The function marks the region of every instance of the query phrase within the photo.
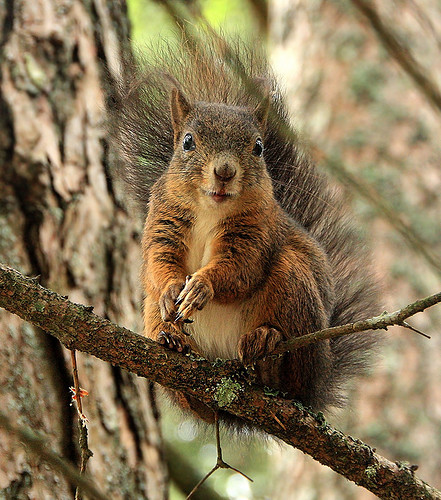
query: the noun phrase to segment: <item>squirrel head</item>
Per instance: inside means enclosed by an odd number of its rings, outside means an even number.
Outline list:
[[[264,146],[263,139],[269,105],[269,95],[265,96],[257,108],[253,110],[245,107],[231,106],[224,104],[199,102],[191,103],[181,91],[174,87],[171,98],[171,118],[174,135],[174,153],[169,169],[186,183],[186,187],[190,184],[193,188],[193,194],[212,206],[234,204],[239,198],[243,207],[243,202],[256,197],[260,198],[273,190],[263,157]]]

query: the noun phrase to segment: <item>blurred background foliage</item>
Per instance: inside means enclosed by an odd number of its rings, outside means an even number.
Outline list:
[[[441,116],[383,45],[354,1],[329,1],[273,0],[268,3],[268,29],[264,31],[256,16],[256,1],[202,0],[198,4],[206,21],[226,34],[239,34],[245,39],[258,36],[269,48],[269,57],[286,93],[293,120],[320,167],[332,175],[350,203],[373,252],[376,271],[383,285],[384,310],[395,310],[420,297],[439,291],[441,272],[422,255],[422,246],[439,263],[441,252],[441,184],[440,151]],[[331,424],[366,441],[391,460],[401,460],[419,464],[421,478],[441,488],[441,312],[439,308],[414,318],[413,324],[433,337],[429,341],[396,327],[391,330],[379,364],[372,374],[354,385],[352,408],[329,418]],[[269,440],[246,438],[244,444],[234,437],[223,435],[225,459],[255,478],[253,484],[227,471],[216,472],[209,485],[226,499],[373,499],[373,495],[355,486],[301,454]],[[387,27],[394,32],[435,83],[441,80],[441,6],[437,0],[398,0],[385,3],[372,2]],[[211,429],[201,430],[192,420],[163,405],[163,433],[170,446],[195,469],[197,480],[215,463],[215,448]],[[133,43],[140,52],[158,40],[177,36],[174,22],[162,3],[146,0],[128,0]],[[419,243],[409,243],[382,207],[382,202]],[[171,492],[171,499],[184,498],[179,488],[179,474],[171,463],[172,479],[176,480]],[[363,195],[363,188],[373,194],[370,198]],[[186,22],[198,24],[190,14]]]
[[[129,17],[132,22],[132,43],[141,50],[152,42],[156,43],[160,37],[167,39],[177,37],[176,26],[164,6],[152,0],[128,0]],[[239,34],[246,38],[257,30],[257,22],[255,18],[249,0],[203,0],[198,3],[205,18],[213,27],[223,30],[226,34],[231,33]],[[188,22],[194,22],[191,18]],[[190,4],[195,2],[186,2]]]

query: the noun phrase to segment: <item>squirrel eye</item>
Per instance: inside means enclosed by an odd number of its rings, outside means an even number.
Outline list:
[[[264,149],[263,143],[261,139],[259,138],[257,139],[252,152],[254,156],[261,157]]]
[[[192,134],[188,133],[184,136],[183,145],[183,147],[184,151],[190,151],[194,150],[196,146],[193,138]]]

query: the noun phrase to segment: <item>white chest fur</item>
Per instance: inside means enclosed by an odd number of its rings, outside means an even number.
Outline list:
[[[215,211],[207,211],[197,218],[193,227],[189,243],[189,249],[187,257],[187,269],[189,274],[192,274],[209,262],[211,257],[211,245],[216,233],[216,228],[219,218]]]
[[[243,323],[242,304],[216,304],[215,299],[206,305],[204,309],[196,312],[192,318],[194,322],[186,326],[188,331],[196,342],[202,355],[210,359],[220,358],[227,359],[237,358],[237,346],[239,338],[245,331],[245,327]],[[219,215],[214,211],[207,210],[195,222],[190,240],[188,245],[189,249],[187,257],[187,272],[192,274],[209,263],[212,258],[212,243],[216,235],[216,228],[219,221]]]

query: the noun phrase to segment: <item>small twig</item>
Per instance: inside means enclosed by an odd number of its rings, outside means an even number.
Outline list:
[[[220,467],[216,464],[194,487],[186,498],[186,500],[189,500],[193,495],[205,482],[205,481]]]
[[[200,478],[200,474],[196,469],[191,456],[186,457],[165,440],[164,444],[165,448],[165,452],[170,478],[181,493],[190,491],[199,480]],[[200,487],[193,498],[200,500],[208,499],[213,500],[225,500],[225,497],[218,493],[206,483]]]
[[[17,437],[33,454],[37,456],[54,470],[62,474],[70,484],[77,485],[86,494],[92,499],[104,500],[109,498],[99,491],[90,479],[81,474],[70,464],[56,453],[50,449],[46,440],[36,434],[28,428],[23,427],[19,427],[14,424],[2,413],[0,413],[0,428],[4,429],[9,433]]]
[[[93,454],[88,446],[88,440],[87,419],[83,413],[82,404],[82,397],[88,392],[80,388],[78,375],[78,371],[76,359],[76,351],[71,349],[71,359],[72,363],[74,387],[72,391],[73,393],[72,399],[75,401],[79,418],[78,422],[79,438],[79,442],[81,453],[80,474],[84,474],[86,470],[88,460]],[[81,494],[80,489],[78,486],[75,493],[75,500],[81,500]]]
[[[414,327],[408,323],[404,321],[403,321],[400,326],[402,326],[411,330],[428,339],[431,339],[431,337],[423,332]]]
[[[403,308],[392,313],[385,312],[376,317],[339,326],[328,328],[299,337],[296,337],[280,344],[273,354],[280,354],[284,352],[302,347],[321,340],[329,339],[363,331],[383,329],[386,330],[390,326],[398,325],[399,326],[404,326],[421,334],[428,338],[427,335],[419,331],[407,324],[404,320],[440,302],[441,302],[441,292],[423,298]]]
[[[73,376],[74,386],[71,390],[73,394],[72,400],[76,402],[77,412],[79,416],[81,422],[84,427],[86,427],[88,420],[86,416],[84,415],[82,407],[82,398],[88,395],[88,392],[80,387],[79,383],[77,363],[76,360],[76,351],[71,349],[71,359],[73,372]]]
[[[71,350],[71,359],[73,375],[74,387],[74,395],[73,399],[76,401],[77,409],[80,415],[84,414],[83,413],[82,408],[82,399],[80,395],[80,388],[79,384],[78,371],[76,359],[76,352],[75,350]]]
[[[216,435],[217,457],[217,461],[214,467],[199,481],[186,498],[186,500],[189,500],[193,495],[208,478],[217,470],[221,468],[233,470],[233,471],[238,473],[251,482],[253,482],[253,480],[245,474],[239,470],[231,466],[223,460],[222,455],[222,451],[220,443],[220,434],[219,415],[217,411],[215,413],[215,427]]]

